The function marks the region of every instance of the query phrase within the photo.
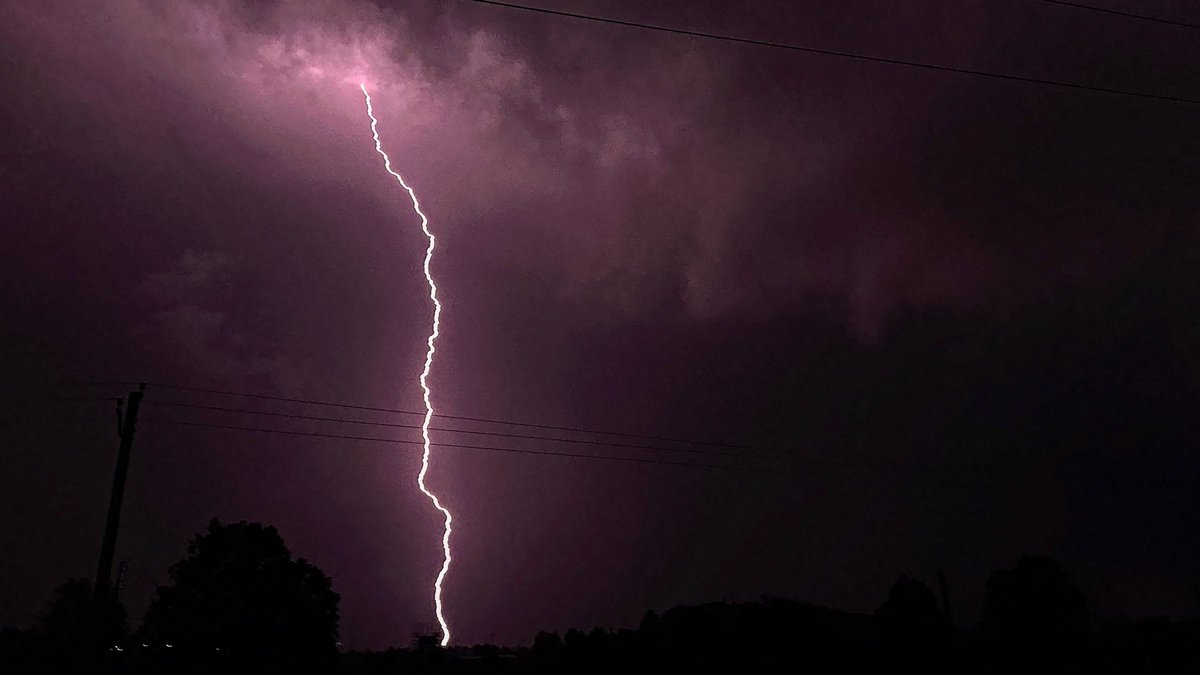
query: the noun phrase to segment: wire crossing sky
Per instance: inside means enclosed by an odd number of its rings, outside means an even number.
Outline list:
[[[579,13],[494,0],[467,0],[475,3],[563,18],[567,18],[693,37],[730,42],[861,61],[1017,82],[1115,95],[1190,104],[1200,104],[1200,99],[1124,89],[1060,80],[981,70],[944,64],[873,55],[714,33]],[[1107,12],[1137,18],[1188,26],[1191,24],[1182,24],[1124,12]],[[1066,6],[1102,11],[1094,7],[1064,2],[1053,2]]]
[[[371,121],[371,128],[376,150],[383,159],[385,168],[409,194],[414,210],[420,218],[422,230],[429,242],[423,264],[423,270],[430,289],[429,296],[434,306],[431,334],[427,338],[428,351],[419,379],[426,411],[421,427],[423,442],[423,450],[421,467],[418,477],[418,487],[444,516],[444,530],[442,540],[444,560],[434,584],[435,611],[442,633],[441,646],[449,645],[451,634],[443,613],[442,592],[444,580],[452,560],[450,545],[452,514],[426,486],[425,479],[429,469],[431,456],[431,442],[429,425],[434,413],[431,401],[431,390],[427,382],[435,355],[435,343],[440,327],[441,304],[437,297],[437,288],[431,273],[430,266],[437,240],[429,227],[428,219],[421,209],[415,192],[391,166],[389,156],[382,148],[377,129],[377,120],[374,115],[370,96],[363,82],[359,84],[365,99],[367,114]]]

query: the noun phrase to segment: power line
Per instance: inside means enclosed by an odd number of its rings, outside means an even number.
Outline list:
[[[1196,105],[1200,105],[1200,99],[1196,99],[1113,88],[1056,80],[978,70],[932,63],[877,56],[720,34],[678,28],[655,24],[649,24],[606,17],[524,5],[494,0],[465,0],[470,2],[529,12],[687,36],[781,49],[812,54],[965,75],[1099,93]]]
[[[1148,15],[1090,5],[1062,0],[1039,0],[1045,3],[1076,9],[1102,13],[1180,27],[1195,29],[1200,29],[1200,24],[1184,22]]]
[[[687,448],[675,448],[582,439],[572,439],[476,430],[430,427],[430,431],[471,434],[488,437],[580,444],[601,447],[650,450],[722,456],[743,459],[756,459],[789,463],[880,466],[907,466],[912,463],[880,462],[860,462],[809,457],[783,456],[699,450]],[[401,429],[420,430],[421,425],[382,422],[310,415],[306,415],[177,402],[152,401],[148,404],[191,409],[266,416],[278,418],[343,423]],[[948,464],[941,462],[925,462],[932,466],[970,471],[970,466]]]
[[[56,423],[66,422],[96,424],[101,423],[111,423],[106,420],[95,416],[75,415],[61,415],[55,414],[52,421]],[[0,425],[8,425],[17,426],[28,425],[31,420],[27,414],[20,417],[14,418],[4,416],[0,416]]]
[[[0,388],[66,387],[84,387],[107,386],[121,387],[140,384],[136,382],[120,381],[74,380],[64,380],[58,381],[47,380],[43,381],[14,381],[0,382]]]
[[[770,467],[723,464],[711,464],[637,457],[598,455],[569,452],[538,450],[433,442],[432,447],[464,449],[492,452],[595,460],[722,470],[742,471],[781,475],[810,475],[806,472]],[[139,421],[182,426],[306,437],[407,445],[424,445],[422,441],[327,433],[240,426],[157,418],[143,418]],[[941,483],[978,488],[994,488],[993,484],[967,483],[942,480]]]
[[[511,421],[502,419],[440,414],[435,413],[434,417],[445,419],[579,433],[583,433],[666,442],[750,450],[781,455],[786,454],[775,448],[751,445],[618,432],[587,428]],[[293,398],[261,394],[151,382],[147,386],[168,389],[272,401],[313,405],[364,411],[423,416],[424,412],[390,408],[369,406],[330,401]]]
[[[466,449],[496,452],[626,462],[699,468],[718,469],[772,473],[799,473],[775,468],[711,464],[633,457],[622,457],[553,451],[534,450],[433,442],[431,446],[446,448]],[[362,436],[239,426],[156,418],[145,418],[140,421],[186,426],[310,437],[409,445],[423,445],[423,441],[418,441]]]
[[[6,407],[34,405],[41,405],[47,403],[75,403],[104,402],[113,403],[124,399],[120,396],[98,397],[64,397],[36,396],[38,397],[27,398],[20,401],[6,403]]]
[[[745,459],[842,466],[854,465],[880,467],[909,468],[913,462],[859,461],[796,456],[778,449],[758,446],[625,433],[575,427],[536,424],[497,419],[435,414],[435,417],[512,426],[662,441],[676,443],[754,450],[771,454],[725,453],[688,448],[676,448],[581,439],[571,439],[475,430],[454,429],[438,427],[431,430],[453,433],[460,433],[516,439],[580,444],[593,446],[652,450],[722,456]],[[145,386],[176,390],[281,402],[323,406],[346,409],[425,416],[423,412],[310,399],[303,399],[164,383],[147,382]],[[420,430],[418,425],[378,422],[331,417],[285,413],[150,399],[147,404],[223,412],[251,414],[271,417]],[[960,466],[933,461],[923,463],[939,469],[971,470],[969,466]],[[448,447],[476,447],[450,444],[433,444]],[[141,382],[124,382],[119,384],[144,384]],[[331,435],[335,439],[343,436]]]
[[[577,443],[600,447],[643,449],[690,453],[713,454],[740,459],[759,459],[794,464],[824,465],[840,467],[877,467],[907,469],[916,464],[925,464],[929,469],[944,470],[972,471],[973,467],[934,461],[858,461],[851,459],[834,459],[818,457],[771,457],[750,455],[738,453],[713,453],[698,450],[635,445],[601,441],[566,439],[473,430],[433,428],[429,430],[456,433],[464,433],[502,438],[556,442]],[[393,423],[385,423],[329,417],[293,414],[172,402],[154,402],[150,405],[164,405],[176,407],[234,413],[255,414],[279,418],[359,424],[370,426],[419,430],[422,426]],[[336,434],[300,432],[283,429],[270,429],[178,420],[173,423],[300,435],[312,435],[325,438],[349,438],[359,440],[393,441],[399,443],[421,445],[423,442]],[[480,446],[433,442],[431,445],[444,447],[486,449]],[[606,457],[610,456],[577,455],[568,452],[565,456]],[[517,451],[507,448],[502,451]]]
[[[767,474],[797,476],[810,475],[806,472],[770,467],[723,464],[713,464],[635,457],[599,455],[569,452],[537,450],[432,442],[433,447],[464,449],[492,452],[581,459],[720,470],[740,471]],[[139,421],[182,426],[306,437],[422,446],[424,441],[419,441],[341,434],[335,434],[240,426],[157,418],[144,418]],[[971,483],[943,480],[939,483],[975,488],[996,488],[994,484]]]
[[[563,438],[476,430],[430,427],[429,431],[434,431],[526,440],[533,440],[621,448],[650,450],[746,458],[752,458],[779,461],[786,458],[776,455],[768,455],[643,445],[618,442]],[[418,430],[422,429],[422,425],[372,421],[320,416],[284,413],[169,401],[151,401],[150,406],[163,406],[265,416],[280,418],[341,423],[369,426]]]

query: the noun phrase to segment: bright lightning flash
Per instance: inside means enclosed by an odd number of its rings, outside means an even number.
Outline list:
[[[452,516],[449,510],[443,506],[437,496],[426,487],[425,478],[430,466],[431,448],[429,425],[434,413],[431,402],[431,391],[427,381],[435,354],[435,340],[439,336],[441,305],[437,297],[437,288],[429,268],[435,248],[435,236],[429,228],[429,220],[422,211],[414,190],[404,180],[401,175],[392,169],[389,157],[383,149],[377,130],[377,120],[373,114],[372,101],[364,83],[359,83],[364,97],[376,151],[383,158],[385,170],[394,177],[411,198],[413,209],[420,218],[422,230],[429,241],[422,268],[430,290],[429,296],[434,306],[432,330],[427,339],[428,348],[424,365],[419,379],[426,411],[422,426],[423,446],[422,460],[417,482],[420,489],[444,516],[444,531],[442,539],[444,560],[434,585],[434,594],[436,615],[442,631],[441,646],[448,646],[451,637],[449,628],[443,614],[442,592],[443,582],[451,564],[451,554],[450,543]]]

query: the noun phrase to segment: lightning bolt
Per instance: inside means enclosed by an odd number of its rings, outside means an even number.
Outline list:
[[[442,305],[437,297],[437,288],[430,270],[430,266],[435,248],[436,239],[429,227],[428,217],[422,212],[415,192],[391,166],[390,159],[382,147],[377,128],[377,120],[373,114],[372,101],[364,83],[360,83],[365,102],[376,151],[383,158],[385,170],[394,177],[411,198],[413,209],[420,218],[422,230],[429,241],[423,264],[423,271],[429,287],[429,296],[434,306],[432,330],[427,339],[428,350],[419,380],[426,411],[422,425],[423,449],[421,465],[417,480],[419,489],[430,499],[435,507],[444,517],[444,530],[442,540],[444,560],[434,584],[434,595],[436,615],[442,631],[441,646],[448,646],[451,634],[443,613],[442,591],[444,581],[452,560],[450,545],[452,514],[427,487],[424,482],[430,466],[431,448],[429,425],[434,412],[431,401],[431,390],[427,383],[435,353],[435,341],[439,334]]]

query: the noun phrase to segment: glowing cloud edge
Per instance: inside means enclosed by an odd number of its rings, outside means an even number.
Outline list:
[[[373,114],[372,101],[364,83],[359,84],[364,97],[376,151],[383,159],[385,170],[392,175],[410,196],[414,210],[420,218],[422,230],[429,241],[422,268],[430,290],[429,296],[434,306],[432,331],[427,339],[428,348],[423,368],[419,379],[426,411],[422,425],[423,449],[421,467],[417,481],[419,489],[431,500],[433,504],[444,516],[444,530],[442,540],[444,560],[434,585],[434,595],[436,616],[442,632],[441,646],[448,646],[451,634],[443,613],[442,591],[444,581],[452,560],[450,545],[452,518],[450,511],[442,505],[437,496],[426,487],[425,478],[430,467],[431,445],[429,426],[434,413],[431,401],[431,390],[427,383],[435,353],[435,341],[440,332],[440,318],[442,306],[437,297],[437,287],[429,269],[437,240],[430,229],[427,216],[422,212],[415,192],[391,166],[390,159],[382,147],[377,128],[377,120]]]

